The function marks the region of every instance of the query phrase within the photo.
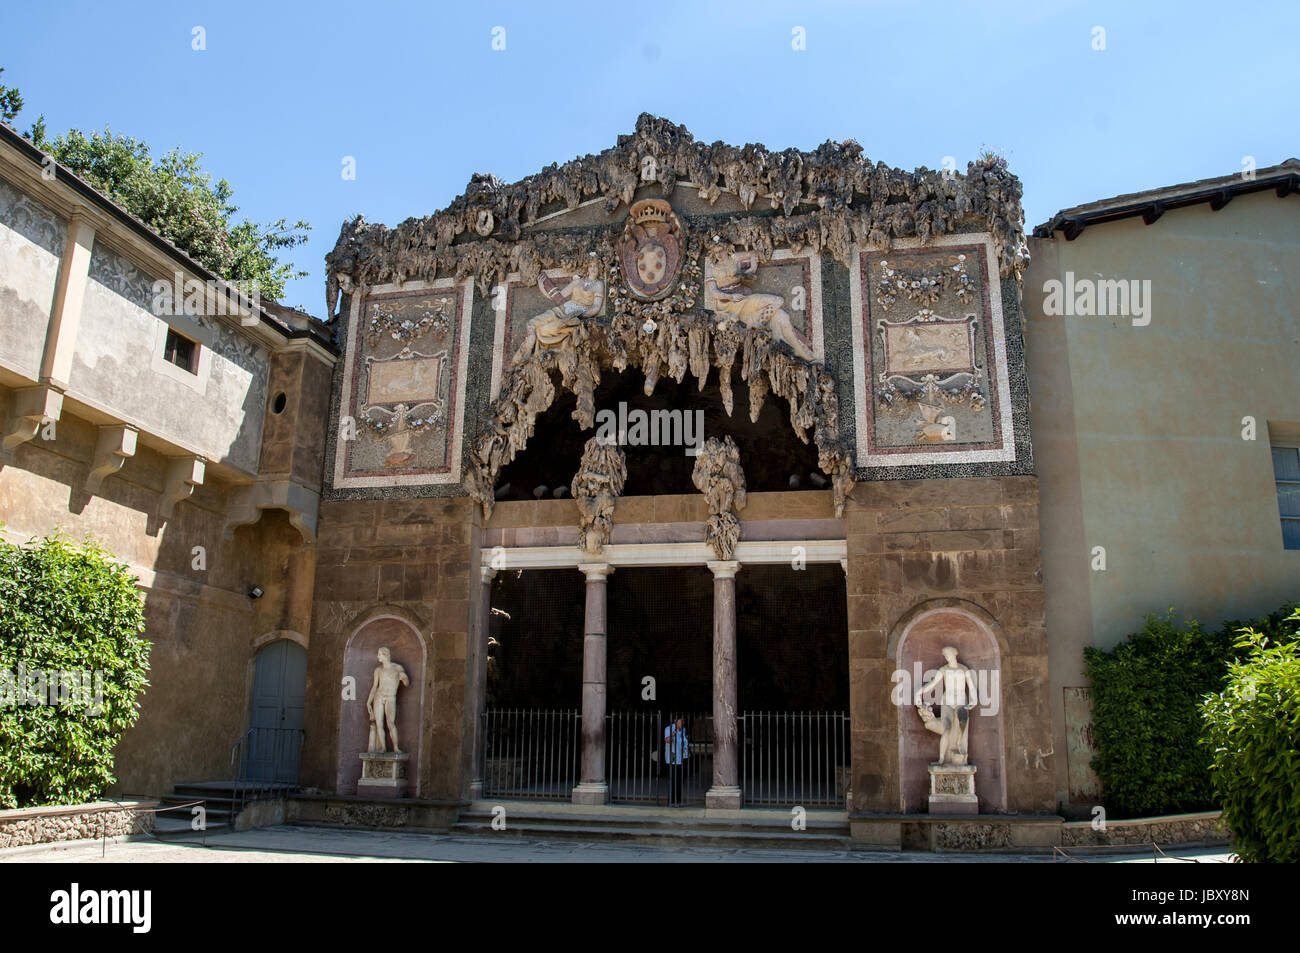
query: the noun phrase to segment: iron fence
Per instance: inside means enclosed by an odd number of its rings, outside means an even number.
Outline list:
[[[845,808],[849,774],[849,716],[843,712],[811,711],[752,711],[741,714],[739,721],[739,780],[745,806]],[[682,714],[684,739],[680,766],[675,764],[666,736],[675,726],[672,716],[660,711],[619,711],[606,714],[606,773],[611,803],[702,805],[713,778],[714,724],[711,713]],[[581,716],[578,710],[490,709],[482,713],[484,797],[568,801],[580,779],[581,747]]]
[[[483,796],[570,801],[574,787],[578,784],[581,746],[581,719],[578,710],[510,709],[488,709],[482,713],[483,735]]]
[[[750,711],[740,717],[740,781],[745,805],[845,808],[849,772],[849,716],[843,712],[812,711],[800,712],[776,711]]]
[[[713,775],[713,717],[709,714],[682,714],[684,741],[671,748],[666,737],[676,727],[672,716],[659,711],[619,711],[606,715],[607,777],[611,803],[688,804],[703,804]],[[674,749],[682,754],[680,766],[675,764]]]

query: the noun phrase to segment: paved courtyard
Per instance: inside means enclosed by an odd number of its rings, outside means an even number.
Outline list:
[[[889,863],[1061,863],[1067,860],[1047,854],[945,854],[843,850],[789,850],[660,846],[514,838],[504,831],[498,836],[462,836],[380,832],[282,826],[208,836],[206,846],[197,841],[160,841],[152,837],[68,842],[0,850],[0,863],[318,863],[322,862],[567,863],[824,863],[880,862]],[[1224,847],[1169,850],[1159,863],[1228,863],[1231,857]],[[1152,863],[1152,851],[1071,850],[1071,858],[1090,862]]]

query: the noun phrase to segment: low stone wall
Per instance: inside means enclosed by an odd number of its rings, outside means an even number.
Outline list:
[[[1061,847],[1140,845],[1157,844],[1161,846],[1203,844],[1220,844],[1229,842],[1232,836],[1231,831],[1223,821],[1220,812],[1199,813],[1120,820],[1107,820],[1101,829],[1093,829],[1091,821],[1068,822],[1062,825]]]
[[[111,802],[95,802],[76,805],[27,808],[0,811],[0,848],[109,836],[113,837],[147,833],[153,831],[155,814],[150,810],[158,805],[156,800],[128,800]]]
[[[455,822],[461,810],[468,806],[468,802],[418,799],[395,799],[382,801],[342,795],[293,795],[285,801],[284,823],[373,830],[400,830],[414,832],[446,832]]]
[[[933,816],[922,814],[889,815],[862,813],[849,815],[854,845],[878,849],[948,851],[1030,851],[1053,848],[1117,847],[1213,845],[1229,843],[1232,835],[1218,811],[1105,822],[1104,829],[1094,830],[1091,821],[1064,822],[1058,816],[1007,815]]]

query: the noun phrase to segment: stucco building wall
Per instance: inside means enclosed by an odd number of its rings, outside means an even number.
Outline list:
[[[116,794],[164,794],[179,782],[232,778],[231,750],[247,726],[254,662],[259,649],[278,639],[308,642],[315,559],[311,543],[333,352],[308,318],[290,326],[264,310],[247,326],[227,313],[155,315],[151,298],[154,277],[206,280],[213,277],[60,167],[52,179],[31,145],[4,127],[0,132],[0,421],[0,522],[5,540],[16,544],[57,531],[75,542],[91,537],[132,570],[145,597],[145,636],[152,644],[148,689],[141,695],[141,717],[116,748]],[[200,345],[202,378],[162,361],[162,344],[169,323]]]
[[[0,178],[0,261],[5,262],[5,279],[0,284],[0,335],[6,343],[0,351],[0,365],[34,380],[37,375],[45,340],[45,331],[67,229],[67,220],[5,179]]]
[[[1141,627],[1145,615],[1169,610],[1212,626],[1269,612],[1300,593],[1300,551],[1283,549],[1269,434],[1294,434],[1300,418],[1300,320],[1297,316],[1300,280],[1294,265],[1300,248],[1300,203],[1269,191],[1236,197],[1218,212],[1205,204],[1167,211],[1149,226],[1139,216],[1087,227],[1075,240],[1033,238],[1024,294],[1033,432],[1040,479],[1043,562],[1057,751],[1076,744],[1070,781],[1065,758],[1056,762],[1059,797],[1085,810],[1096,791],[1086,769],[1087,752],[1076,748],[1087,731],[1077,716],[1066,719],[1066,693],[1084,685],[1083,648],[1110,647]],[[1068,316],[1044,314],[1045,281],[1065,281],[1068,272],[1078,279],[1123,278],[1150,282],[1150,324],[1135,327],[1132,316]],[[1105,570],[1093,569],[1095,546],[1105,549]],[[1243,440],[1244,417],[1255,421],[1255,440]]]

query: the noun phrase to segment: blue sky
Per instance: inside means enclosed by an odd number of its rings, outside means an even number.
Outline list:
[[[42,112],[50,133],[110,127],[148,141],[156,154],[177,145],[204,154],[207,170],[230,181],[242,214],[259,221],[304,218],[312,224],[311,240],[291,256],[310,276],[291,284],[286,302],[323,313],[323,255],[332,247],[342,221],[356,213],[389,225],[445,207],[478,170],[514,181],[549,164],[612,146],[644,110],[686,125],[699,140],[809,149],[828,139],[856,138],[871,159],[904,168],[939,167],[951,155],[961,170],[985,145],[1002,153],[1024,184],[1027,229],[1065,207],[1115,194],[1241,171],[1244,155],[1265,167],[1300,153],[1300,111],[1294,91],[1300,33],[1294,0],[1229,5],[1194,2],[822,2],[364,3],[323,1],[309,5],[261,3],[9,4],[0,23],[1,82],[21,89],[27,105],[15,124],[23,131]],[[344,155],[356,159],[356,180],[341,177]],[[794,27],[803,27],[807,49],[791,49]],[[505,51],[491,49],[496,26],[505,27]],[[195,26],[204,29],[206,50],[192,49]],[[1105,50],[1093,50],[1095,26],[1105,29]]]

